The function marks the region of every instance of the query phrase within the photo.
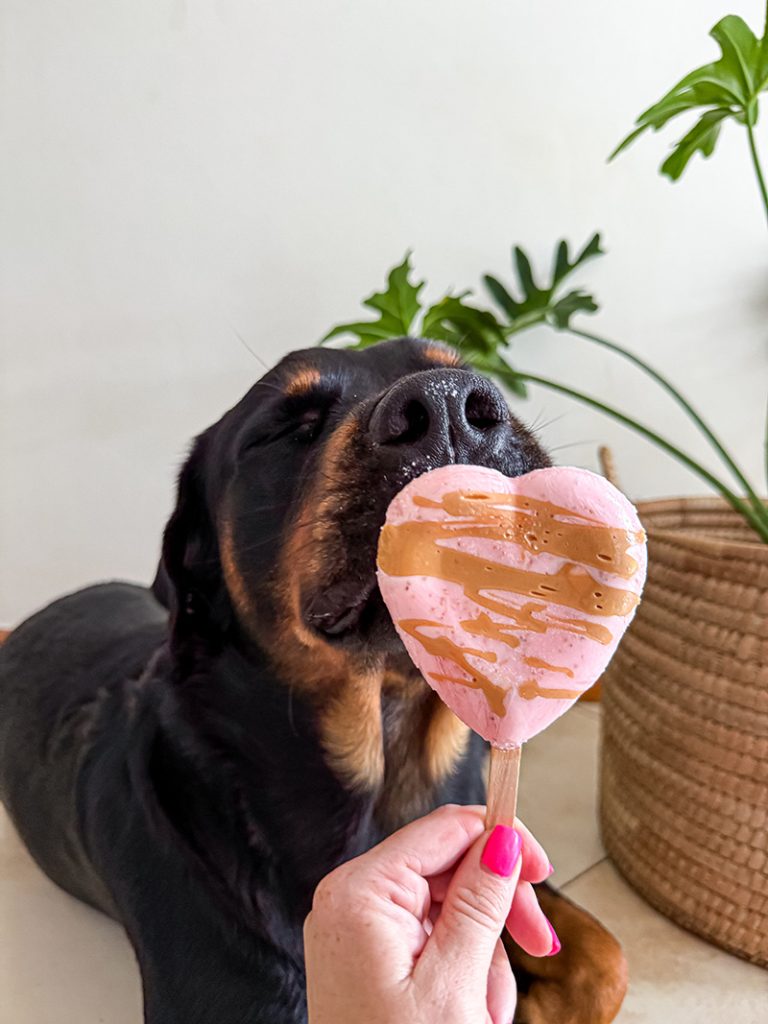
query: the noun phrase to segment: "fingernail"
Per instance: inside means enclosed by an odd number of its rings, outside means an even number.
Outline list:
[[[554,872],[555,868],[550,861],[548,864],[548,876],[551,876]]]
[[[549,956],[553,956],[560,952],[562,947],[559,939],[551,923],[547,921],[548,926],[552,937],[552,947],[550,951],[547,955]]]
[[[501,877],[507,877],[511,876],[521,855],[522,843],[520,835],[510,826],[496,825],[491,833],[487,841],[481,857],[481,863],[492,872]]]

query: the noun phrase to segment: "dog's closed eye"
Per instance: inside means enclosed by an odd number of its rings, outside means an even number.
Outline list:
[[[298,440],[306,442],[311,442],[317,438],[321,432],[326,419],[328,410],[327,406],[322,408],[315,406],[305,410],[297,419],[292,430],[293,436]]]
[[[310,444],[320,436],[327,422],[328,417],[338,397],[336,393],[315,390],[311,392],[296,396],[287,396],[278,407],[272,409],[267,420],[263,418],[244,433],[242,442],[239,448],[240,458],[244,457],[270,444],[283,440],[293,440],[299,443]]]

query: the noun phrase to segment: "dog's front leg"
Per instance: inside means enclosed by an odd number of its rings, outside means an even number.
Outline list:
[[[141,970],[145,1024],[307,1024],[304,972],[301,966],[268,943],[261,941],[231,922],[202,920],[188,904],[177,914],[165,914],[160,906],[146,928],[131,926],[131,936]]]
[[[610,1024],[618,1013],[627,989],[627,965],[619,943],[596,919],[548,885],[536,886],[540,904],[562,942],[562,951],[552,958],[533,958],[508,941],[507,949],[518,982],[519,996],[515,1024]]]

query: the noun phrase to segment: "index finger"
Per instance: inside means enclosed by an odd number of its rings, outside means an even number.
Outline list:
[[[453,867],[484,830],[484,808],[477,806],[464,806],[447,804],[405,826],[382,841],[375,847],[357,859],[361,866],[385,868],[394,865],[407,868],[424,878],[442,873]]]
[[[359,857],[358,861],[370,867],[374,863],[390,865],[394,863],[407,867],[424,878],[446,874],[442,893],[433,893],[433,899],[442,900],[453,868],[484,829],[485,806],[479,805],[463,805],[446,804],[427,815],[408,824],[379,843],[374,849]],[[550,876],[552,869],[544,849],[520,819],[515,819],[515,828],[522,838],[522,862],[521,879],[530,882],[541,882]]]
[[[546,853],[541,845],[523,823],[516,817],[514,827],[522,839],[522,865],[520,877],[521,881],[535,883],[543,881],[551,875],[552,869]],[[439,903],[443,902],[453,873],[452,867],[429,877],[430,894],[433,901]],[[485,808],[474,808],[484,814]]]

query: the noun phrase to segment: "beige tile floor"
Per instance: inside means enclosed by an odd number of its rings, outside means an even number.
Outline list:
[[[521,815],[546,845],[556,869],[554,879],[568,895],[594,913],[622,940],[630,965],[630,991],[617,1021],[627,1024],[768,1024],[768,973],[721,952],[680,929],[652,910],[624,883],[606,858],[598,836],[596,797],[599,708],[580,705],[526,747],[522,771]],[[4,815],[0,819],[0,1024],[141,1024],[140,984],[130,948],[118,926],[62,893],[46,879],[29,858]]]

